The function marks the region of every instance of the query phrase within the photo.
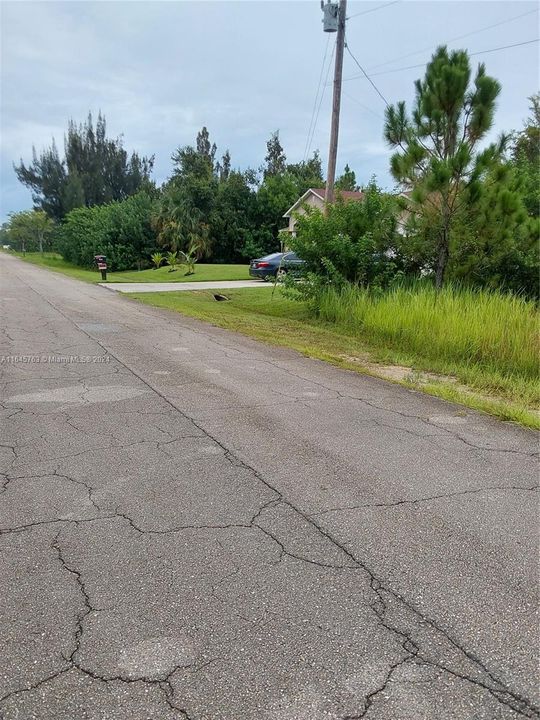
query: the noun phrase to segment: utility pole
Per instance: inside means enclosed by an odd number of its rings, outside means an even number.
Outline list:
[[[337,31],[335,64],[333,88],[333,96],[331,128],[326,187],[325,198],[326,204],[334,202],[334,189],[338,141],[341,98],[342,78],[343,61],[345,40],[346,8],[347,0],[340,0],[337,12]],[[327,24],[325,21],[325,31],[334,31],[327,28]]]

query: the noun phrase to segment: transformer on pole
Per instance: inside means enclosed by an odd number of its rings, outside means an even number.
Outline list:
[[[332,203],[334,199],[334,187],[337,155],[341,94],[343,60],[345,41],[346,8],[347,0],[340,0],[338,5],[329,1],[325,4],[321,1],[321,7],[324,13],[323,22],[323,28],[325,32],[337,32],[333,92],[331,129],[325,198],[326,204]]]
[[[321,8],[323,12],[323,28],[324,32],[337,32],[338,28],[338,4],[327,0],[326,4],[321,0]]]

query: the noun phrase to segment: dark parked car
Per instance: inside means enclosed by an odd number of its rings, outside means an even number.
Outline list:
[[[289,272],[293,273],[300,271],[305,262],[301,259],[293,252],[287,252],[285,253],[273,253],[261,258],[251,260],[249,271],[250,276],[267,280],[282,276]]]

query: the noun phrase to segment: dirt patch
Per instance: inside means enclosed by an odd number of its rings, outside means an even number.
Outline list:
[[[370,374],[397,382],[408,382],[421,385],[429,383],[438,382],[457,384],[457,378],[452,376],[416,370],[408,366],[392,365],[383,365],[371,362],[365,358],[345,355],[340,355],[340,357],[347,362],[360,366]]]
[[[392,365],[384,365],[372,362],[367,357],[357,356],[341,355],[339,356],[346,364],[355,365],[360,370],[376,377],[403,384],[419,389],[442,385],[450,386],[463,395],[486,402],[506,402],[506,399],[496,394],[485,393],[462,384],[453,376],[424,371],[420,371],[408,366]],[[527,406],[527,411],[540,419],[540,410],[536,407]],[[464,399],[460,398],[458,402]]]

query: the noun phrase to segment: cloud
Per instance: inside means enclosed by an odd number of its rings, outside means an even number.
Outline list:
[[[207,125],[220,153],[229,147],[234,167],[259,166],[264,158],[266,139],[278,128],[289,161],[302,160],[327,38],[321,29],[321,12],[316,2],[81,2],[2,2],[2,154],[1,158],[3,213],[31,206],[30,193],[17,182],[11,163],[21,156],[29,160],[32,144],[42,148],[54,134],[60,147],[68,119],[84,120],[89,110],[105,113],[111,136],[123,134],[126,148],[156,155],[155,176],[160,182],[171,173],[170,155],[178,146],[193,143],[200,126]],[[348,44],[355,55],[366,68],[394,60],[380,71],[400,67],[401,56],[512,17],[535,8],[534,2],[401,2],[361,17],[353,14],[381,3],[349,2]],[[393,185],[388,172],[388,151],[382,139],[384,103],[364,78],[344,83],[338,169],[347,162],[364,182],[375,172],[383,184]],[[533,45],[478,57],[503,84],[494,133],[519,127],[527,112],[527,97],[538,88],[537,47]],[[534,14],[467,37],[462,46],[476,51],[529,39]],[[413,82],[422,72],[414,69],[376,76],[376,84],[389,101],[413,99]],[[326,87],[310,151],[318,147],[326,162],[330,121],[331,87]],[[346,77],[360,73],[348,55],[343,69]],[[401,63],[408,65],[429,60],[429,50]]]

